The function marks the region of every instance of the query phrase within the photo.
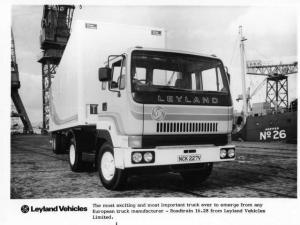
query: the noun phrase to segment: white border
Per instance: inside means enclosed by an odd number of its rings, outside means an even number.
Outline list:
[[[263,202],[269,213],[262,215],[255,215],[251,216],[241,215],[229,215],[215,216],[211,214],[204,216],[192,216],[188,215],[176,216],[152,216],[154,217],[138,216],[132,217],[120,216],[118,220],[118,224],[175,224],[269,224],[275,225],[290,224],[299,224],[299,218],[300,206],[299,199],[229,199],[211,198],[207,199],[199,198],[149,198],[143,199],[139,198],[119,199],[65,199],[11,200],[10,197],[10,137],[9,133],[10,127],[10,73],[9,69],[10,51],[10,40],[11,4],[52,4],[57,3],[61,4],[63,1],[36,1],[38,0],[26,1],[17,0],[9,2],[1,2],[1,21],[0,25],[1,37],[0,41],[1,57],[0,63],[1,73],[0,91],[1,89],[0,102],[1,134],[0,139],[1,148],[0,167],[0,224],[71,224],[115,224],[111,222],[105,223],[102,221],[92,221],[89,215],[77,216],[71,213],[26,215],[20,213],[20,206],[24,204],[44,205],[71,204],[87,205],[91,211],[91,204],[101,202],[119,202],[124,201],[137,202],[141,202],[145,201],[150,202],[180,202],[184,201],[213,202]],[[288,5],[293,5],[299,9],[299,1],[295,0],[282,1],[260,0],[261,1],[247,0],[241,1],[237,0],[222,2],[224,1],[189,1],[185,0],[183,5],[198,5],[223,6],[265,6],[270,4],[279,6]],[[91,1],[64,1],[63,4],[83,4],[120,5],[179,5],[183,2],[178,0],[170,1],[163,0],[131,1]],[[298,15],[298,39],[299,37],[300,23]],[[300,48],[298,43],[298,53]]]

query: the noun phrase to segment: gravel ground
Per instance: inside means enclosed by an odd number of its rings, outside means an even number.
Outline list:
[[[11,199],[63,198],[90,198],[113,197],[223,197],[227,198],[238,197],[283,198],[297,198],[297,145],[293,144],[277,143],[234,142],[237,148],[237,159],[233,162],[216,163],[209,179],[199,186],[191,188],[184,185],[183,181],[179,175],[174,173],[168,173],[157,175],[150,175],[136,176],[129,179],[127,188],[123,191],[111,191],[107,190],[102,186],[97,173],[93,170],[79,173],[72,172],[69,168],[67,155],[56,155],[52,153],[48,136],[36,135],[14,135],[11,140]]]

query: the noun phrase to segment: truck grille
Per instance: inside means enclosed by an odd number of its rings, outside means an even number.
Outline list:
[[[218,123],[203,122],[199,123],[191,122],[158,122],[156,128],[156,132],[159,133],[200,133],[213,132],[217,132],[218,130]]]

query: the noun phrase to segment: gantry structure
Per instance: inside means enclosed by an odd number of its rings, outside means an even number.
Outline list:
[[[33,133],[33,129],[31,123],[27,114],[24,106],[18,91],[21,86],[21,84],[19,78],[19,73],[17,61],[16,56],[16,51],[14,37],[12,29],[11,30],[11,97],[17,112],[14,111],[16,110],[12,110],[11,117],[19,117],[21,120],[23,124],[23,133]]]
[[[48,133],[49,127],[50,105],[50,93],[51,81],[54,76],[56,72],[56,67],[58,66],[67,43],[70,35],[71,26],[72,22],[73,14],[75,7],[72,5],[44,5],[43,10],[43,14],[41,23],[40,46],[42,50],[42,54],[38,61],[42,64],[42,89],[43,111],[43,116],[42,133]]]
[[[266,102],[270,103],[272,108],[278,109],[279,107],[286,109],[289,107],[288,94],[288,75],[298,73],[297,62],[292,63],[288,64],[264,64],[259,61],[255,63],[247,63],[247,74],[252,75],[258,75],[267,77],[266,82],[267,82],[266,87]]]

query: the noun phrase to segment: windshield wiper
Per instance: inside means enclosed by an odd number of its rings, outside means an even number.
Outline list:
[[[189,92],[193,90],[191,90],[183,89],[174,87],[166,86],[162,86],[160,87],[156,87],[160,90],[165,90],[180,91]]]

